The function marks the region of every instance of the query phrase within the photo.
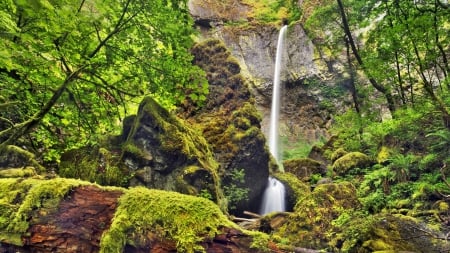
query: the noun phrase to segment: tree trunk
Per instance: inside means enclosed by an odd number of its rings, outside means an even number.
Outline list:
[[[365,68],[364,64],[355,43],[352,35],[350,29],[345,12],[343,4],[341,0],[337,0],[342,20],[344,31],[349,43],[353,53],[358,63],[363,69],[366,73],[368,75],[369,81],[376,90],[380,92],[385,96],[388,106],[389,110],[390,110],[392,114],[395,110],[395,103],[390,91],[376,81]]]
[[[34,197],[41,198],[42,204],[31,211],[27,220],[29,225],[27,231],[21,234],[13,234],[8,225],[12,226],[14,219],[6,220],[7,224],[0,224],[0,252],[43,253],[75,252],[92,253],[101,251],[100,243],[103,233],[109,229],[116,211],[119,205],[119,198],[124,194],[123,190],[102,188],[92,184],[88,184],[73,188],[56,206],[56,208],[46,205],[45,199],[51,198],[46,192],[46,190],[42,190],[42,195]],[[128,236],[122,252],[140,253],[149,252],[160,253],[177,252],[177,242],[167,234],[163,233],[165,227],[158,227],[148,230],[143,230],[136,226],[130,231],[121,231],[126,234],[131,233],[132,237]],[[228,227],[225,224],[213,238],[206,237],[197,244],[204,248],[206,252],[215,253],[225,252],[230,253],[250,253],[267,252],[263,249],[252,248],[253,237],[236,228]],[[26,192],[21,192],[14,201],[17,209],[21,209],[24,205]],[[38,188],[41,180],[31,179],[23,179],[28,181]],[[8,236],[20,236],[20,240],[11,240]],[[9,184],[9,182],[0,180],[0,184]],[[12,210],[9,206],[5,211]],[[278,250],[270,252],[283,252]],[[188,213],[186,219],[190,218]],[[3,212],[0,217],[4,216]]]

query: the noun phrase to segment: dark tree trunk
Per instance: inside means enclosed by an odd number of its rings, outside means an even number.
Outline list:
[[[342,20],[344,31],[349,43],[353,53],[358,63],[363,69],[366,73],[368,75],[369,81],[376,90],[382,93],[385,97],[390,111],[393,112],[395,111],[395,102],[393,97],[389,90],[385,88],[385,87],[381,85],[371,76],[370,75],[365,68],[364,64],[355,43],[352,35],[350,29],[343,4],[341,0],[337,0]]]

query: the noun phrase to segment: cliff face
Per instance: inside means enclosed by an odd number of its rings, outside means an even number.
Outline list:
[[[294,142],[302,140],[311,143],[323,137],[328,138],[327,130],[331,122],[332,114],[344,109],[350,105],[350,98],[342,76],[342,68],[335,63],[326,61],[326,56],[320,55],[299,22],[289,25],[286,39],[281,80],[284,87],[282,102],[282,113],[280,119],[280,126],[283,136]],[[244,76],[249,81],[252,92],[256,100],[258,109],[263,116],[262,123],[262,130],[267,134],[269,120],[276,48],[279,29],[281,25],[254,23],[249,15],[248,6],[239,1],[235,4],[229,3],[228,6],[244,6],[238,16],[240,21],[246,25],[229,25],[229,23],[236,22],[236,17],[227,16],[216,10],[216,5],[208,1],[192,0],[190,4],[191,13],[205,38],[217,38],[224,42],[238,60]],[[340,94],[341,99],[336,99],[336,93]],[[342,97],[349,97],[343,100]]]

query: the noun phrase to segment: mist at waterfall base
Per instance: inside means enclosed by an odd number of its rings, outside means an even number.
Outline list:
[[[281,91],[280,82],[282,59],[284,48],[284,39],[287,29],[286,25],[281,28],[279,33],[276,51],[275,72],[274,70],[273,89],[269,131],[269,151],[275,159],[281,172],[285,172],[281,163],[280,150],[278,146],[279,139],[279,135],[278,131],[279,127],[279,122]],[[285,197],[285,187],[279,180],[269,176],[267,185],[262,198],[262,205],[260,209],[260,214],[264,215],[271,212],[280,212],[286,210]]]
[[[262,215],[278,211],[285,211],[286,206],[285,201],[285,191],[286,193],[285,187],[281,182],[276,179],[272,177],[269,177],[268,182],[268,184],[264,192],[262,204],[260,212]]]

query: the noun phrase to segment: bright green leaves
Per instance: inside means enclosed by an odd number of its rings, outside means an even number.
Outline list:
[[[203,101],[208,90],[204,73],[197,67],[192,65],[192,57],[188,49],[192,46],[193,23],[186,9],[186,1],[148,1],[126,0],[119,1],[105,0],[74,1],[64,0],[46,0],[30,1],[19,0],[15,1],[2,1],[0,15],[0,88],[4,101],[21,103],[0,113],[1,122],[10,122],[16,124],[33,120],[14,131],[0,132],[1,142],[10,137],[12,132],[32,131],[31,141],[43,151],[50,154],[50,150],[62,150],[97,141],[99,137],[118,130],[117,120],[122,118],[125,112],[134,106],[131,102],[139,102],[139,97],[150,94],[168,108],[184,100],[187,90],[198,101]],[[50,105],[50,110],[43,109],[45,105]]]

